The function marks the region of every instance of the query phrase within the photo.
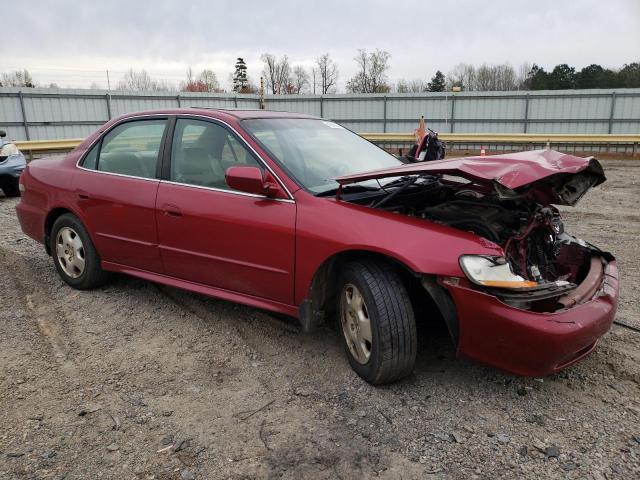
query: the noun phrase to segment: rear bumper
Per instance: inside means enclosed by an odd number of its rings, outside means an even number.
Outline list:
[[[44,216],[42,211],[25,203],[23,196],[20,202],[16,205],[16,212],[22,231],[30,237],[41,243],[44,243]]]
[[[491,295],[442,279],[441,284],[448,290],[456,306],[459,328],[458,355],[471,358],[519,375],[530,376],[541,376],[557,372],[583,358],[593,350],[599,338],[610,329],[618,305],[618,270],[614,260],[606,265],[600,287],[592,300],[555,313],[538,313],[519,309],[508,305]]]

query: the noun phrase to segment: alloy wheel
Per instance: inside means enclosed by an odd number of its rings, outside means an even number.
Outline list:
[[[343,289],[341,296],[341,321],[344,336],[350,351],[354,359],[361,364],[366,364],[371,356],[372,342],[372,331],[371,324],[364,298],[358,288],[354,285],[349,283]]]
[[[56,238],[56,255],[60,266],[66,275],[72,278],[77,278],[81,276],[84,271],[85,265],[85,251],[84,246],[80,237],[75,230],[69,227],[63,227],[58,232]]]

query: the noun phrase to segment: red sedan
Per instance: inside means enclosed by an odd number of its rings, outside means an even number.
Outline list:
[[[557,371],[586,356],[610,327],[617,307],[618,277],[614,256],[566,233],[555,205],[574,205],[589,188],[606,180],[599,162],[547,150],[508,155],[445,160],[404,165],[399,160],[336,123],[303,115],[249,110],[180,109],[129,114],[110,121],[65,157],[32,161],[21,176],[22,198],[16,209],[24,233],[44,244],[64,282],[77,289],[91,289],[104,283],[113,271],[297,317],[307,332],[324,322],[337,321],[351,367],[367,382],[388,383],[411,373],[416,359],[418,322],[444,321],[459,354],[522,375],[542,375]]]

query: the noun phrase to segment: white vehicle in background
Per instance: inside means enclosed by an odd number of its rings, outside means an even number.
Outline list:
[[[6,132],[0,129],[0,188],[7,197],[16,197],[20,196],[19,182],[19,178],[26,165],[26,159],[13,142],[3,140],[6,136]]]

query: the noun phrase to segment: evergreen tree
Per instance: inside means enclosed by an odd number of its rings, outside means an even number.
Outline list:
[[[560,90],[575,88],[576,74],[575,69],[566,64],[558,64],[548,75],[548,88],[552,90]]]
[[[445,77],[439,69],[432,78],[428,85],[428,91],[433,92],[441,92],[445,91]]]
[[[640,62],[633,62],[635,63],[625,64],[618,74],[620,86],[628,88],[636,88],[640,87]]]
[[[535,64],[531,68],[524,83],[525,88],[531,90],[544,90],[548,88],[548,75],[546,71],[541,67]]]
[[[244,93],[248,87],[247,68],[245,62],[242,57],[238,57],[235,66],[235,71],[233,77],[233,91],[239,93]]]

